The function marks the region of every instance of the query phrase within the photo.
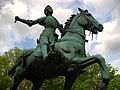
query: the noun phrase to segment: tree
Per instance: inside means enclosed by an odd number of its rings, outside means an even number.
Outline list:
[[[110,82],[108,88],[108,90],[120,90],[120,75],[118,73],[117,76],[116,74]]]
[[[11,69],[14,64],[16,60],[19,56],[21,53],[23,51],[17,48],[16,48],[9,50],[9,51],[4,53],[4,55],[0,56],[0,90],[4,90],[10,87],[11,85],[12,80],[11,79],[7,74],[7,73],[9,70],[10,69]]]
[[[10,69],[14,66],[17,59],[22,53],[23,50],[20,49],[16,47],[12,49],[11,49],[7,52],[4,53],[4,55],[0,56],[0,90],[6,90],[6,89],[11,87],[12,83],[12,80],[10,76],[7,75],[9,74],[7,74]],[[31,83],[27,81],[23,81],[20,86],[19,89],[20,90],[29,90],[28,87],[32,86],[29,84]]]

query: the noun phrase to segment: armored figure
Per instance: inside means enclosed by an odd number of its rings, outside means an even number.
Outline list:
[[[28,20],[22,19],[17,16],[15,18],[15,22],[18,21],[19,21],[26,24],[30,27],[33,25],[38,24],[45,27],[45,28],[40,36],[39,41],[42,55],[44,59],[42,60],[44,60],[48,57],[49,49],[50,45],[53,45],[57,38],[57,33],[56,35],[55,31],[57,27],[61,33],[62,32],[62,28],[63,28],[62,24],[59,23],[57,19],[53,16],[52,17],[53,11],[52,7],[50,7],[49,5],[45,7],[44,12],[44,13],[46,16],[39,18],[35,20]]]

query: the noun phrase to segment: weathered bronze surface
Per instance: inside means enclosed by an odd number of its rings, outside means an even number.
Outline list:
[[[53,11],[52,6],[51,8],[48,4],[48,7],[47,5],[44,11],[44,13],[46,16],[39,18],[35,20],[28,20],[22,19],[17,16],[15,18],[15,22],[18,21],[22,22],[22,23],[26,24],[30,27],[33,25],[38,24],[44,26],[45,28],[40,36],[39,41],[42,55],[45,60],[48,56],[48,52],[50,51],[47,51],[51,48],[49,48],[51,44],[51,47],[57,39],[57,33],[56,35],[55,31],[57,27],[60,31],[61,33],[62,31],[62,24],[59,24],[58,20],[53,16],[52,17]]]
[[[15,18],[15,22],[18,21],[22,22],[30,26],[31,26],[38,23],[43,26],[45,27],[42,34],[40,36],[39,40],[37,40],[37,47],[34,49],[27,50],[23,52],[23,54],[19,57],[15,66],[10,70],[9,75],[14,76],[14,82],[12,88],[11,86],[11,90],[16,90],[20,83],[25,79],[29,80],[33,83],[33,87],[32,90],[39,90],[44,80],[47,79],[53,78],[59,76],[65,76],[66,80],[65,78],[64,90],[70,90],[77,77],[77,75],[82,73],[84,68],[94,63],[98,63],[100,65],[102,74],[103,85],[100,90],[105,90],[109,82],[110,78],[110,76],[107,68],[105,64],[105,59],[99,54],[91,56],[86,56],[85,47],[85,43],[86,39],[85,34],[85,30],[88,30],[94,34],[96,34],[103,31],[103,27],[87,10],[83,10],[79,8],[78,7],[79,13],[72,15],[71,16],[66,22],[64,28],[62,28],[62,26],[52,15],[53,11],[51,7],[47,5],[44,12],[46,16],[33,21],[32,20],[28,20],[20,19],[17,15]],[[62,36],[58,41],[55,32],[56,27],[57,28],[58,28],[62,34]]]

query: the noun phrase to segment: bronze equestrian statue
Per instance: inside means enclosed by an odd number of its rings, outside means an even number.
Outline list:
[[[69,18],[65,24],[62,34],[62,37],[58,40],[56,41],[52,47],[52,53],[49,53],[48,56],[44,62],[43,59],[42,54],[40,54],[42,51],[41,45],[39,41],[35,49],[28,50],[23,52],[23,53],[18,59],[14,67],[10,70],[9,75],[14,76],[14,80],[13,85],[10,90],[16,90],[20,83],[25,79],[30,80],[33,84],[32,90],[39,90],[42,84],[45,79],[49,79],[54,78],[58,76],[65,76],[65,79],[64,90],[70,90],[77,77],[78,74],[81,74],[84,68],[87,67],[92,64],[97,63],[99,64],[101,68],[103,85],[101,88],[101,90],[106,90],[108,84],[110,80],[110,76],[108,70],[108,69],[105,64],[105,59],[100,55],[99,54],[91,56],[86,56],[85,47],[85,43],[86,39],[85,34],[85,30],[88,30],[94,34],[96,34],[103,31],[103,27],[87,10],[83,10],[79,8],[79,13],[73,15]]]

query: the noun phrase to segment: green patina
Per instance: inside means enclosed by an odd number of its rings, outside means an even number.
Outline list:
[[[53,16],[52,17],[53,11],[53,10],[49,5],[47,6],[46,7],[44,11],[44,13],[46,16],[39,18],[35,20],[28,20],[22,19],[17,16],[15,18],[15,22],[18,21],[19,21],[26,24],[31,27],[33,25],[38,24],[45,27],[45,28],[40,36],[39,41],[41,47],[39,48],[41,48],[41,52],[43,56],[44,59],[48,57],[48,53],[49,51],[48,50],[51,43],[52,46],[57,39],[57,36],[55,32],[55,31],[57,27],[60,31],[61,33],[62,31],[62,24],[59,24],[58,20]]]
[[[44,80],[54,78],[58,76],[65,76],[66,80],[65,78],[64,90],[70,90],[78,75],[79,74],[83,73],[83,69],[88,66],[92,64],[97,63],[100,65],[102,74],[103,85],[100,86],[98,90],[106,90],[108,84],[110,80],[110,76],[107,68],[105,64],[105,59],[100,55],[99,54],[91,56],[86,56],[85,44],[86,38],[85,34],[85,30],[88,30],[94,34],[96,34],[103,31],[103,27],[87,10],[83,10],[79,8],[78,7],[79,11],[80,12],[75,15],[70,15],[72,16],[68,19],[64,28],[62,28],[62,25],[58,23],[58,22],[52,15],[53,11],[51,7],[47,5],[44,12],[46,16],[33,21],[29,20],[20,19],[19,16],[15,17],[15,21],[19,21],[31,26],[38,23],[43,26],[45,27],[42,34],[41,34],[36,48],[31,50],[26,51],[17,61],[16,65],[10,70],[9,75],[15,76],[14,77],[14,82],[12,88],[11,86],[11,90],[16,90],[22,80],[26,79],[30,80],[33,84],[33,86],[32,90],[39,90]],[[56,27],[57,28],[58,28],[62,34],[62,36],[58,41],[56,37],[55,37],[54,36]],[[50,39],[53,35],[54,39],[53,37],[51,42]],[[47,56],[46,60],[42,57],[46,57]],[[51,48],[52,45],[52,50]]]

